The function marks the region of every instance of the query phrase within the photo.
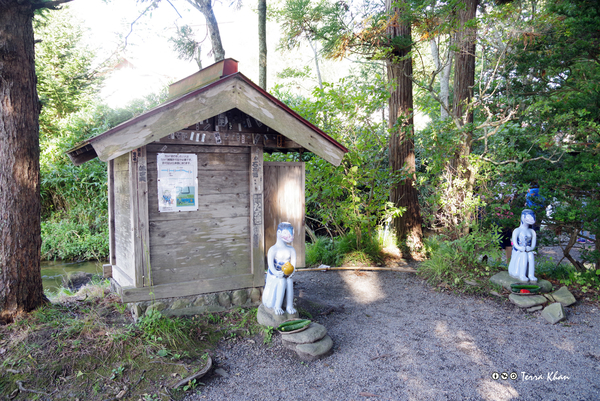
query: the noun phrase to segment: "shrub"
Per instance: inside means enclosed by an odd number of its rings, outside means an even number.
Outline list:
[[[374,265],[382,262],[381,246],[377,239],[371,236],[367,237],[363,236],[359,247],[357,243],[356,234],[352,233],[334,238],[324,237],[319,236],[314,243],[307,244],[306,249],[306,266],[314,266],[324,264],[332,266],[354,265],[361,264]]]
[[[418,274],[425,278],[430,284],[437,284],[443,282],[459,285],[466,279],[474,279],[488,276],[498,267],[501,256],[501,251],[499,247],[499,234],[495,231],[482,230],[479,226],[474,225],[469,234],[455,240],[449,241],[437,236],[431,237],[425,240],[426,252],[430,255],[429,259],[421,263]]]

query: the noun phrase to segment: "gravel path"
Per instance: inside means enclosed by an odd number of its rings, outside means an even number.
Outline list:
[[[600,312],[596,306],[575,304],[567,309],[568,324],[549,325],[538,313],[527,314],[506,301],[435,292],[414,274],[391,272],[331,272],[300,272],[295,275],[296,289],[305,293],[304,297],[338,308],[335,312],[314,318],[326,327],[334,342],[334,354],[319,361],[302,363],[295,354],[282,346],[280,336],[275,334],[271,345],[263,345],[259,338],[224,342],[218,349],[214,358],[216,367],[225,370],[225,377],[215,373],[203,379],[206,384],[199,393],[186,400],[510,400],[600,400]],[[516,380],[493,379],[493,372],[517,373]]]

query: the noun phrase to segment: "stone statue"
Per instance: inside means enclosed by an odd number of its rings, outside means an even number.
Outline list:
[[[262,304],[266,307],[274,310],[275,314],[280,315],[285,314],[282,308],[285,294],[286,306],[285,312],[292,314],[296,313],[293,303],[294,296],[293,291],[293,282],[292,278],[296,262],[296,252],[292,245],[294,234],[293,226],[287,222],[283,222],[278,225],[277,234],[277,241],[268,251],[267,255],[268,271],[266,275],[266,281],[262,298]]]
[[[513,251],[508,270],[510,276],[517,278],[522,282],[532,281],[537,283],[537,279],[534,275],[535,270],[534,251],[536,244],[536,233],[532,227],[535,222],[535,216],[533,211],[529,209],[523,209],[521,216],[521,223],[519,227],[514,230],[512,235]]]

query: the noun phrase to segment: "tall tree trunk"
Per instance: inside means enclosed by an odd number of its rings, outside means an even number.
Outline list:
[[[315,66],[317,75],[318,83],[320,89],[323,90],[323,85],[322,78],[320,70],[318,49],[318,44],[317,42],[310,39],[308,41],[315,58]]]
[[[266,29],[267,4],[266,0],[258,0],[258,16],[259,20],[258,25],[259,47],[259,85],[262,89],[267,90],[267,52]]]
[[[40,227],[39,128],[39,101],[37,96],[34,57],[34,37],[32,24],[33,12],[30,3],[13,0],[0,0],[0,321],[11,322],[18,313],[31,311],[46,301],[43,291],[40,267],[41,238]]]
[[[473,122],[473,112],[468,108],[473,95],[473,90],[475,75],[475,58],[476,36],[477,32],[476,27],[472,22],[475,18],[479,0],[466,0],[461,3],[462,8],[458,10],[459,28],[455,35],[455,44],[458,48],[455,61],[454,88],[453,115],[462,120],[462,125],[468,124]]]
[[[397,184],[391,188],[390,199],[396,206],[407,208],[402,216],[395,218],[393,223],[398,238],[417,248],[422,247],[422,220],[419,207],[417,190],[414,186],[415,160],[413,133],[414,135],[413,118],[412,61],[410,54],[411,23],[402,19],[404,11],[398,7],[392,7],[392,0],[386,0],[386,7],[393,19],[388,26],[388,34],[392,40],[399,37],[407,40],[396,41],[404,44],[400,46],[395,46],[392,52],[392,58],[387,60],[387,74],[389,82],[393,85],[389,102],[389,123],[390,129],[389,150],[390,166],[394,172],[404,170],[408,172],[408,178]],[[407,3],[403,3],[402,7],[408,7]]]
[[[223,48],[218,25],[212,6],[211,0],[187,0],[187,2],[203,14],[207,24],[212,47],[212,50],[215,62],[219,62],[225,58],[225,51]]]
[[[455,44],[458,48],[455,58],[453,111],[454,121],[461,127],[474,122],[474,116],[470,105],[473,95],[473,88],[475,84],[475,54],[477,30],[475,22],[476,13],[479,0],[465,0],[458,11],[459,28],[455,36]],[[456,172],[457,182],[465,186],[460,192],[464,198],[472,196],[475,174],[468,158],[471,153],[472,133],[471,129],[462,130],[462,136],[459,147],[456,152],[452,164]],[[471,221],[471,213],[467,212],[464,217],[467,221]],[[464,233],[468,233],[468,227],[464,226]]]
[[[449,112],[450,108],[449,105],[450,91],[449,89],[450,75],[452,64],[452,56],[451,45],[452,47],[451,39],[448,45],[447,56],[444,58],[441,57],[439,51],[440,50],[435,38],[430,39],[430,46],[435,68],[439,72],[440,86],[439,98],[441,102],[440,109],[440,118],[443,120],[449,117]]]

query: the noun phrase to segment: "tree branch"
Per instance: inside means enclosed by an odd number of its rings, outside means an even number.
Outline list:
[[[156,4],[156,1],[152,1],[146,9],[130,24],[130,29],[129,33],[125,36],[125,40],[123,48],[124,49],[127,47],[128,41],[129,36],[131,35],[133,31],[133,27],[138,20],[148,12],[148,10]]]
[[[564,154],[563,152],[560,157],[558,159],[554,160],[550,158],[543,156],[538,157],[530,159],[520,160],[508,160],[500,162],[496,161],[493,160],[483,156],[480,156],[481,159],[485,161],[489,162],[495,165],[503,165],[511,163],[517,164],[524,163],[532,162],[538,160],[544,160],[554,164],[560,161],[560,160]]]

